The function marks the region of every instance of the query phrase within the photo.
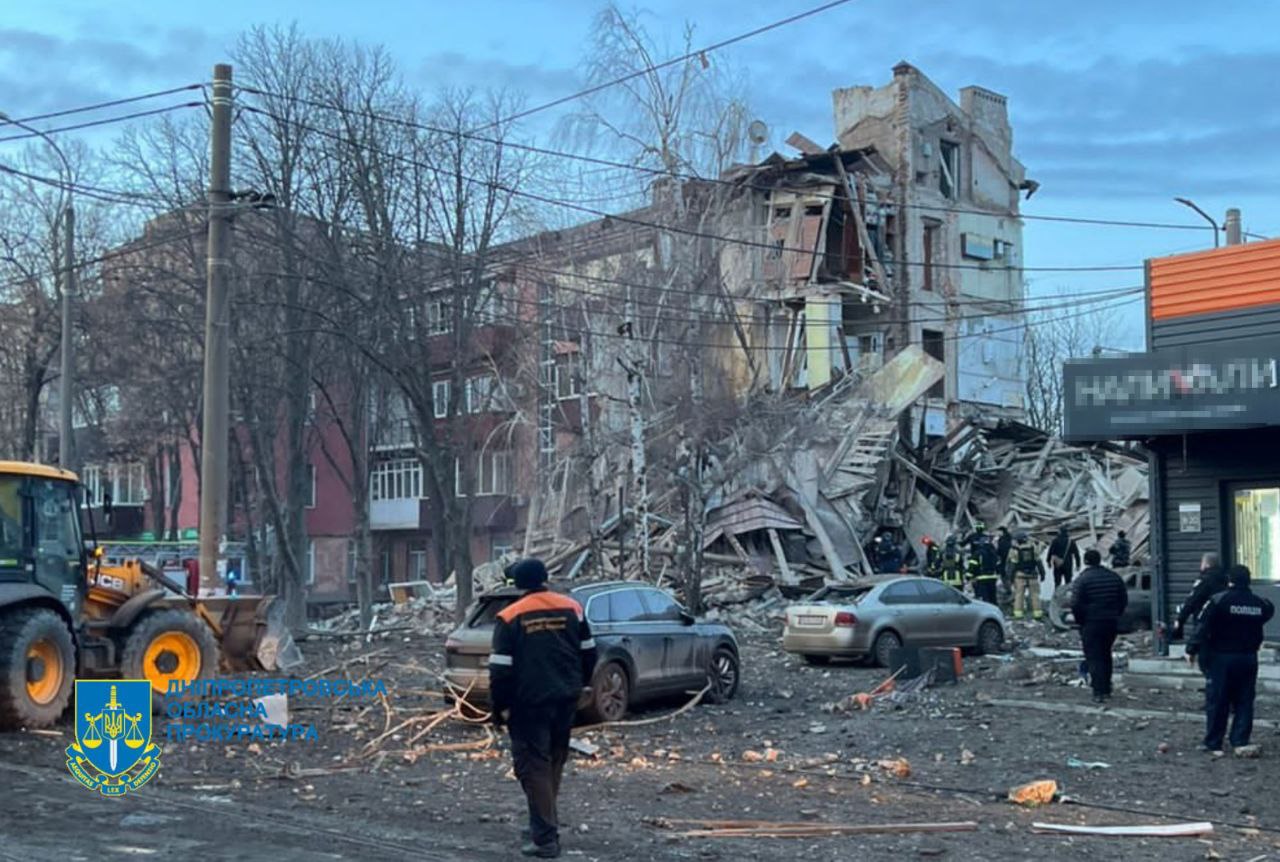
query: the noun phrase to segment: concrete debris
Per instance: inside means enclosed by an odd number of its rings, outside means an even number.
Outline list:
[[[1148,528],[1146,461],[1135,451],[1114,444],[1072,445],[1015,420],[975,416],[954,421],[946,435],[924,436],[924,422],[916,420],[920,400],[939,379],[943,366],[913,345],[867,378],[852,373],[832,382],[821,396],[797,402],[789,410],[763,409],[742,422],[716,447],[711,486],[702,490],[701,524],[691,528],[690,495],[676,482],[664,491],[655,475],[643,524],[630,508],[606,518],[594,536],[568,536],[567,523],[586,531],[581,509],[572,519],[530,527],[536,534],[557,536],[548,545],[533,541],[528,551],[541,554],[554,575],[566,579],[646,579],[687,594],[683,598],[752,633],[776,628],[784,601],[807,595],[826,583],[877,573],[886,563],[867,551],[879,540],[893,544],[891,571],[922,571],[925,555],[922,537],[966,536],[977,524],[1028,532],[1042,549],[1059,528],[1066,528],[1081,547],[1108,546],[1118,530],[1126,530],[1136,565],[1146,557]],[[651,569],[642,571],[645,544]],[[700,584],[686,573],[701,571]]]

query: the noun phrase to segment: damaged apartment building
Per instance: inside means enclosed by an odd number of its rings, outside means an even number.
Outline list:
[[[477,327],[477,338],[495,347],[475,363],[482,391],[501,386],[501,406],[483,407],[463,396],[464,410],[502,414],[457,420],[505,427],[501,452],[479,452],[481,486],[474,491],[471,546],[477,564],[507,552],[542,553],[631,517],[671,510],[697,438],[729,440],[762,409],[784,413],[791,398],[812,401],[845,379],[864,380],[909,346],[939,361],[946,372],[911,409],[911,427],[938,438],[973,415],[1020,418],[1024,385],[1020,357],[1024,331],[1019,198],[1036,187],[1015,157],[1004,97],[976,86],[963,88],[957,104],[913,66],[900,62],[886,86],[841,88],[833,93],[835,144],[824,148],[798,132],[786,140],[794,155],[773,154],[756,164],[735,166],[716,179],[660,180],[647,207],[507,243],[491,254],[495,301],[519,312],[524,324],[515,332],[509,312]],[[407,427],[397,440],[379,440],[373,459],[373,523],[380,581],[434,578],[423,488]],[[728,469],[724,451],[699,457]]]
[[[761,244],[726,248],[722,265],[733,296],[770,321],[763,344],[772,389],[817,389],[850,370],[872,371],[905,346],[916,343],[946,366],[946,377],[929,392],[923,421],[928,435],[939,435],[970,411],[1020,416],[1024,384],[1019,358],[1023,339],[1022,237],[1018,206],[1021,191],[1036,188],[1014,155],[1005,97],[976,86],[961,89],[959,105],[905,61],[894,68],[893,81],[882,87],[857,86],[832,93],[837,144],[825,149],[798,132],[786,139],[799,157],[772,156],[760,164],[731,171],[730,177],[751,191],[750,228]]]

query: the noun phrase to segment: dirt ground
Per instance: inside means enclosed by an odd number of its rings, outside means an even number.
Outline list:
[[[880,670],[842,663],[814,669],[780,652],[775,636],[743,641],[743,683],[737,699],[723,707],[701,705],[665,719],[681,702],[661,704],[633,715],[649,724],[584,732],[580,738],[598,747],[597,757],[574,756],[560,798],[565,858],[591,860],[854,858],[1245,860],[1280,859],[1280,800],[1267,791],[1280,740],[1271,726],[1256,729],[1262,760],[1216,759],[1197,752],[1199,693],[1119,688],[1110,709],[1097,711],[1074,681],[1073,663],[1026,655],[965,659],[965,679],[865,711],[833,713],[831,705],[884,679]],[[72,740],[70,723],[53,732],[0,734],[0,775],[7,792],[0,860],[96,860],[142,856],[212,860],[513,860],[524,806],[502,738],[486,748],[486,728],[448,720],[408,744],[442,702],[437,695],[442,639],[397,634],[375,642],[308,641],[308,672],[386,679],[388,703],[293,702],[292,721],[315,721],[319,742],[164,743],[162,772],[146,787],[121,799],[102,799],[71,780],[61,750]],[[680,838],[678,820],[738,819],[856,824],[975,821],[978,831],[810,838]],[[1032,822],[1101,825],[1170,823],[1205,819],[1219,821],[1208,838],[1067,837],[1032,833]],[[1037,779],[1055,779],[1069,801],[1027,811],[1005,800],[1009,787]],[[1030,626],[1020,632],[1029,641],[1070,646],[1071,636],[1046,637]],[[369,741],[410,718],[416,722],[370,747]],[[1277,718],[1276,702],[1259,701],[1258,718]],[[1072,758],[1109,763],[1107,768],[1068,767]],[[885,767],[900,757],[910,764],[909,776]],[[469,750],[428,750],[428,745],[468,744]],[[1157,711],[1160,717],[1137,717],[1126,710]],[[1142,637],[1127,646],[1140,655]]]

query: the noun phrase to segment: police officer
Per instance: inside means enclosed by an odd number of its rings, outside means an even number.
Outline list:
[[[963,555],[955,535],[948,535],[941,553],[940,576],[944,583],[958,590],[962,590],[964,583],[964,564]]]
[[[1247,567],[1236,564],[1227,573],[1228,589],[1212,596],[1200,611],[1195,632],[1187,647],[1187,654],[1192,661],[1201,652],[1208,663],[1206,694],[1206,734],[1201,748],[1217,756],[1222,754],[1228,714],[1232,714],[1229,741],[1234,750],[1247,746],[1251,735],[1258,668],[1258,651],[1263,641],[1264,626],[1274,616],[1274,604],[1250,591],[1250,573]]]
[[[1187,597],[1178,609],[1172,633],[1175,639],[1182,638],[1187,620],[1197,615],[1212,596],[1227,589],[1227,577],[1221,565],[1221,557],[1216,553],[1211,552],[1203,554],[1200,565],[1200,574]],[[1201,668],[1205,668],[1205,662],[1201,661]]]
[[[496,722],[508,725],[515,773],[528,800],[530,841],[521,848],[522,855],[553,859],[560,855],[556,802],[564,765],[568,757],[570,732],[582,688],[589,682],[596,660],[595,644],[580,605],[572,598],[546,590],[547,570],[539,559],[524,559],[509,566],[506,575],[526,594],[499,612],[494,629],[489,666],[492,706]]]
[[[1112,568],[1121,568],[1130,566],[1131,547],[1124,530],[1120,530],[1115,541],[1111,545],[1108,552]]]
[[[993,604],[997,604],[998,559],[995,547],[985,529],[985,524],[980,522],[975,524],[974,531],[966,540],[968,547],[968,571],[974,595],[977,599]]]
[[[925,561],[924,574],[929,577],[936,578],[941,578],[942,552],[933,538],[926,535],[922,538],[921,543],[925,549]]]
[[[1045,570],[1035,547],[1026,531],[1020,531],[1016,535],[1008,564],[1008,572],[1013,582],[1013,615],[1015,619],[1023,619],[1025,612],[1026,599],[1023,592],[1029,593],[1031,609],[1033,619],[1040,619],[1042,615],[1040,596],[1040,585],[1045,577]]]
[[[1128,595],[1123,580],[1114,572],[1102,566],[1100,551],[1091,548],[1083,555],[1086,567],[1076,581],[1072,608],[1075,619],[1080,625],[1082,645],[1095,703],[1104,703],[1112,694],[1113,647],[1118,629],[1118,623],[1127,607]]]

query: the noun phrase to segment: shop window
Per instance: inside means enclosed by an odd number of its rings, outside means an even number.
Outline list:
[[[1280,485],[1239,489],[1233,491],[1233,534],[1235,547],[1234,562],[1248,567],[1254,580],[1270,582],[1280,581]]]

